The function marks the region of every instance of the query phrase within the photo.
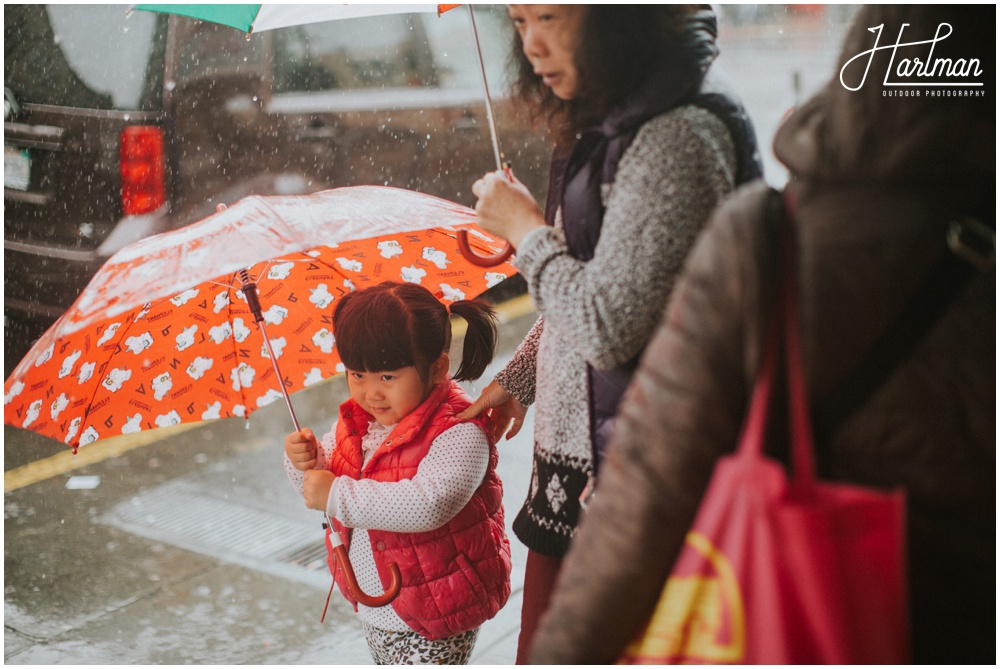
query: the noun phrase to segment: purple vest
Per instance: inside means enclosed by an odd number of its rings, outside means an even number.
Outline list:
[[[606,116],[601,124],[585,130],[570,151],[556,151],[553,156],[545,217],[549,225],[554,225],[556,211],[560,206],[569,253],[577,260],[592,260],[599,239],[604,215],[600,186],[614,182],[619,162],[643,124],[654,117],[680,105],[691,104],[704,108],[718,116],[730,131],[737,153],[737,185],[761,177],[763,173],[754,130],[746,111],[735,97],[707,77],[709,66],[717,55],[715,17],[710,10],[702,10],[691,16],[683,44],[657,68],[643,86]],[[637,366],[640,355],[614,370],[598,370],[588,365],[590,392],[591,426],[595,471],[601,460],[620,400]]]

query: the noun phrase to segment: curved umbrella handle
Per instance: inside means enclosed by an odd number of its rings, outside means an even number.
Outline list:
[[[468,230],[461,229],[457,231],[457,238],[459,250],[463,257],[472,264],[482,267],[492,267],[500,264],[507,260],[513,253],[514,250],[508,241],[505,247],[498,253],[486,256],[479,256],[470,246],[468,240]]]
[[[351,595],[360,603],[372,608],[377,608],[387,605],[395,599],[399,592],[401,584],[401,578],[398,565],[394,563],[389,564],[390,578],[390,583],[384,594],[379,596],[370,596],[363,592],[357,581],[353,568],[349,560],[345,546],[341,544],[333,548],[333,552],[345,575]]]
[[[481,267],[492,267],[500,264],[510,258],[514,250],[511,244],[507,242],[504,248],[497,253],[485,256],[478,255],[469,244],[467,230],[461,229],[457,231],[457,240],[460,253],[468,262]],[[503,170],[512,184],[515,180],[512,173],[510,164],[502,161],[497,141],[494,141],[498,168]],[[474,24],[471,5],[469,5],[469,14]],[[484,86],[485,84],[485,71],[484,73]],[[489,96],[487,91],[487,101]]]

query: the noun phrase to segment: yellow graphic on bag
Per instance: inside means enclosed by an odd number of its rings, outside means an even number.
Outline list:
[[[745,623],[743,602],[735,574],[728,559],[702,534],[692,531],[687,535],[685,550],[692,549],[711,565],[711,574],[672,575],[668,580],[646,629],[626,650],[621,663],[644,664],[685,663],[741,663],[745,650]]]

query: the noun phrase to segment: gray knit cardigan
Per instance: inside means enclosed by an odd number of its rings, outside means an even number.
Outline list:
[[[555,227],[528,235],[518,250],[515,263],[526,282],[540,317],[496,381],[524,405],[534,405],[534,456],[532,477],[526,502],[514,522],[513,531],[528,548],[545,555],[562,556],[568,548],[580,515],[580,496],[594,475],[590,428],[587,363],[601,370],[622,365],[641,353],[660,320],[674,282],[698,233],[714,208],[734,188],[736,163],[734,143],[724,123],[712,113],[694,106],[680,106],[644,123],[622,158],[613,184],[605,186],[602,197],[606,210],[593,260],[582,262],[569,255],[558,214]]]

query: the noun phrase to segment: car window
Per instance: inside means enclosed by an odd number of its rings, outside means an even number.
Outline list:
[[[175,81],[171,83],[184,85],[192,82],[217,80],[229,76],[237,76],[260,72],[265,52],[264,44],[258,36],[249,39],[242,31],[230,27],[209,22],[193,21],[184,21],[181,32],[179,55],[176,62]]]
[[[468,8],[464,5],[448,11],[438,18],[431,14],[425,22],[430,48],[438,68],[441,88],[472,88],[478,90],[482,88],[480,63],[476,53],[476,44],[468,14]],[[512,36],[512,26],[505,7],[501,5],[474,6],[476,29],[492,95],[503,96],[506,82],[504,76]]]
[[[274,52],[273,92],[279,93],[358,89],[378,89],[437,86],[436,74],[428,52],[426,34],[421,15],[394,14],[376,17],[335,21],[294,27],[275,31]]]
[[[128,14],[126,5],[4,5],[5,37],[4,83],[22,102],[99,109],[140,110],[158,110],[162,105],[163,62],[166,40],[167,17],[143,12]]]
[[[456,8],[439,16],[429,13],[390,15],[301,26],[276,31],[273,91],[278,94],[352,89],[399,88],[480,88],[482,84],[472,27],[465,8]],[[475,8],[476,22],[485,64],[491,84],[501,85],[510,40],[509,21],[504,7],[482,6]]]

